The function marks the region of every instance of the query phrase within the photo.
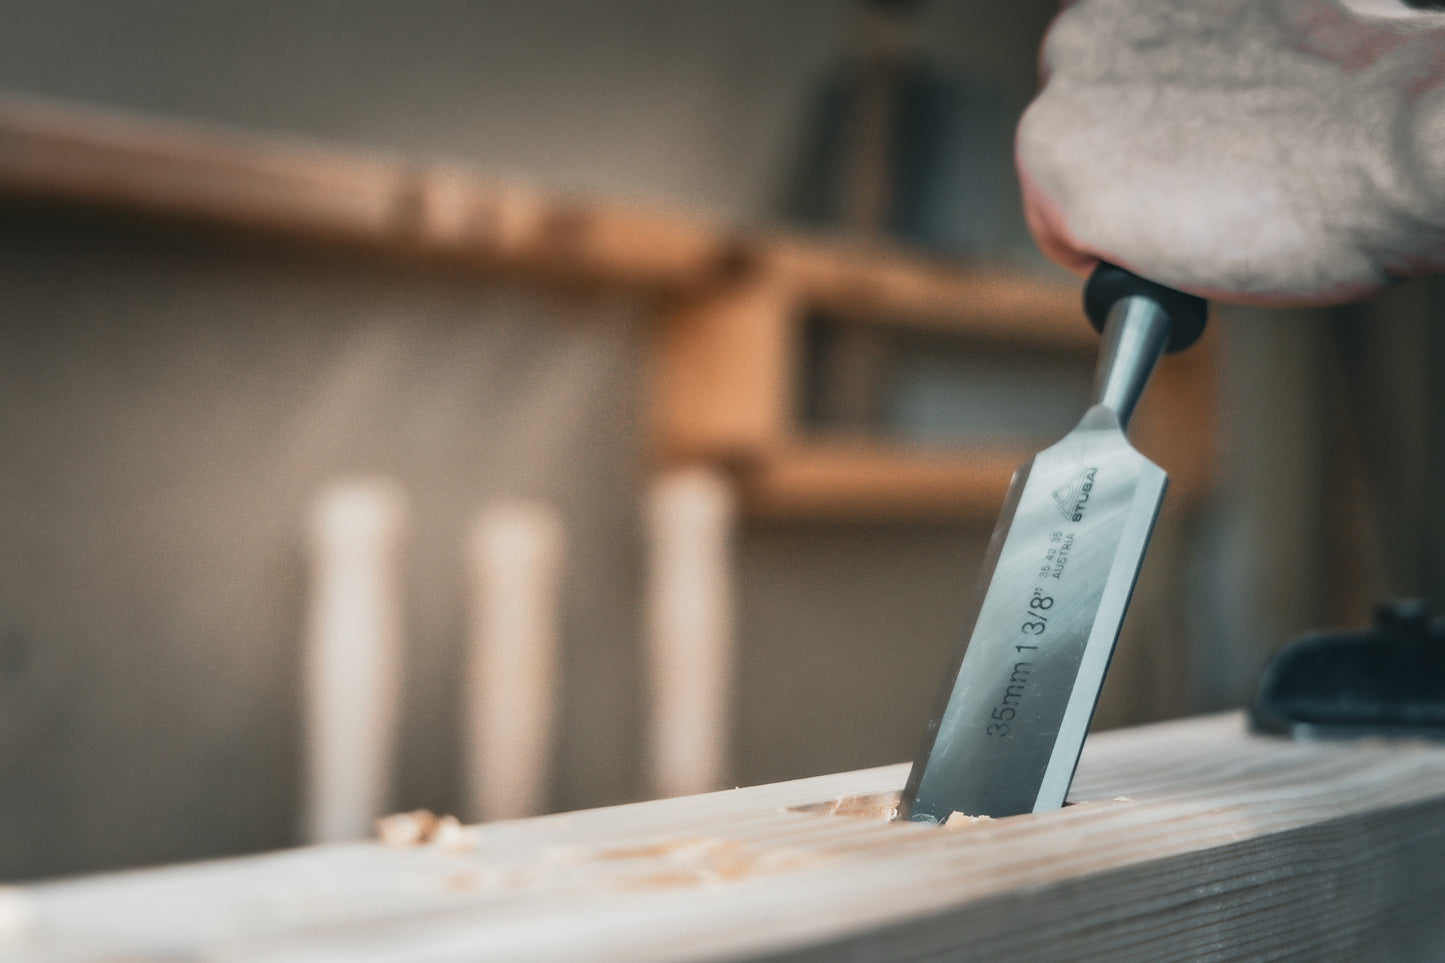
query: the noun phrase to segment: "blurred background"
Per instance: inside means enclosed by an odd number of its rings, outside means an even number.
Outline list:
[[[1011,467],[1071,426],[1086,402],[1095,342],[1076,305],[1081,283],[1042,261],[1024,230],[1011,165],[1011,128],[1035,88],[1038,47],[1056,2],[533,0],[511,2],[9,0],[0,41],[0,878],[20,879],[253,851],[364,833],[379,813],[421,807],[477,819],[596,806],[902,761],[914,754],[966,609]],[[1357,308],[1304,312],[1218,310],[1200,348],[1167,361],[1142,405],[1134,440],[1174,478],[1095,726],[1128,724],[1244,704],[1270,651],[1304,629],[1364,623],[1374,601],[1407,594],[1445,603],[1445,509],[1433,489],[1445,452],[1441,284],[1428,280]]]

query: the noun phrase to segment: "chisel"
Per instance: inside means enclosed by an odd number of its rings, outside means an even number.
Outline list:
[[[899,819],[944,823],[953,812],[997,817],[1055,809],[1063,805],[1166,487],[1166,473],[1130,446],[1125,434],[1128,421],[1160,356],[1190,346],[1204,330],[1206,302],[1149,281],[1114,265],[1100,264],[1084,287],[1085,314],[1104,335],[1090,408],[1069,434],[1017,470],[988,548],[964,646],[955,659],[901,798]]]

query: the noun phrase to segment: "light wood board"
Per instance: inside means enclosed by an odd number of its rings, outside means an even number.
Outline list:
[[[349,844],[13,889],[0,904],[6,959],[168,956],[220,960],[649,960],[763,958],[882,960],[1441,959],[1445,944],[1445,748],[1412,745],[1306,744],[1246,735],[1241,716],[1230,714],[1105,733],[1089,740],[1068,807],[1058,812],[938,828],[826,812],[832,799],[897,792],[906,767],[896,766],[708,795],[488,825],[453,843],[394,848]]]

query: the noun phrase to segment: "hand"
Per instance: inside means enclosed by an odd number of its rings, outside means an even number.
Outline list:
[[[1017,155],[1029,228],[1048,257],[1083,274],[1101,258],[1162,283],[1210,298],[1256,304],[1330,304],[1366,297],[1402,277],[1445,269],[1445,13],[1412,10],[1399,0],[1076,0],[1057,17],[1046,38],[1041,61],[1047,83],[1019,123]]]

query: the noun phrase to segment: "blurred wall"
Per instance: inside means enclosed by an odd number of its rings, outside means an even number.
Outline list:
[[[1197,592],[1187,613],[1194,638],[1189,666],[1190,704],[1203,708],[1248,702],[1260,670],[1273,650],[1306,631],[1368,625],[1376,603],[1412,596],[1445,612],[1445,506],[1434,489],[1445,460],[1445,396],[1439,373],[1445,369],[1445,278],[1414,278],[1370,302],[1329,309],[1272,310],[1229,308],[1215,312],[1228,337],[1223,374],[1223,454],[1220,493],[1205,522],[1194,566]]]
[[[407,552],[405,708],[396,807],[459,805],[458,683],[463,635],[459,530],[466,513],[494,496],[541,496],[557,502],[570,529],[563,622],[565,710],[550,803],[560,809],[622,801],[640,796],[639,565],[638,304],[563,299],[441,272],[15,206],[0,220],[0,570],[0,877],[15,878],[276,847],[295,842],[299,799],[299,656],[305,603],[305,514],[318,486],[341,475],[379,473],[397,478],[413,501]],[[556,189],[628,196],[750,222],[770,216],[816,84],[849,39],[851,6],[838,0],[673,2],[204,2],[13,0],[0,33],[0,88],[459,160]],[[895,761],[912,754],[988,533],[972,527],[750,526],[740,547],[741,657],[734,779],[746,783]],[[1032,88],[1036,46],[1053,1],[1023,3],[937,2],[929,9],[926,42],[942,63],[984,78],[1016,110]]]
[[[735,218],[753,218],[770,210],[810,100],[828,67],[855,39],[854,0],[736,0],[676,3],[665,0],[434,0],[259,0],[255,2],[160,0],[12,0],[0,36],[0,88],[316,136],[412,154],[452,157],[558,188],[670,201]],[[1010,103],[1020,107],[1033,87],[1038,39],[1057,5],[1053,0],[936,0],[924,9],[924,46],[937,62],[996,84]]]
[[[562,738],[552,797],[559,807],[622,801],[637,795],[636,569],[635,524],[638,471],[638,311],[626,303],[565,301],[453,276],[175,232],[7,209],[0,228],[0,446],[7,454],[0,489],[0,872],[17,876],[274,847],[295,841],[299,815],[301,642],[305,628],[309,513],[323,485],[359,475],[394,478],[410,500],[405,542],[403,714],[395,806],[456,809],[460,794],[459,706],[466,611],[463,536],[469,516],[494,498],[537,497],[558,505],[572,539],[561,618],[568,645],[562,688]]]

